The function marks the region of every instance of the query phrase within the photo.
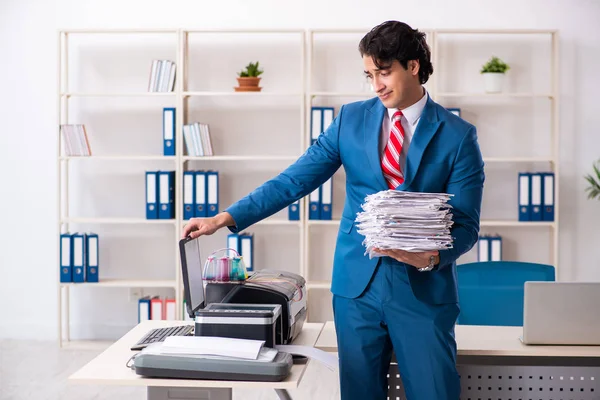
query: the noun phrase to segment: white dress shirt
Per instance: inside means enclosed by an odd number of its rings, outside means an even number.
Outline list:
[[[426,104],[428,97],[427,91],[426,91],[419,101],[408,107],[401,110],[403,114],[401,118],[401,124],[404,129],[405,134],[401,153],[399,157],[399,163],[402,173],[405,169],[405,165],[409,147],[414,133],[416,129],[422,113]],[[392,123],[393,114],[399,109],[394,108],[392,109],[387,109],[387,114],[384,114],[380,136],[379,149],[381,158],[383,158],[386,145],[389,139]]]

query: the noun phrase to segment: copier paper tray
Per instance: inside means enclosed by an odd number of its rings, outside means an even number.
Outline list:
[[[293,362],[292,355],[284,352],[279,352],[271,362],[262,362],[245,360],[215,359],[177,355],[151,354],[138,353],[133,362],[133,368],[137,374],[149,377],[215,380],[248,381],[265,381],[269,382],[282,381],[289,375]]]

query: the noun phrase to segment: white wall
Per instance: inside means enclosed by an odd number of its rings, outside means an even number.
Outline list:
[[[56,336],[56,258],[57,199],[56,192],[56,29],[61,28],[155,27],[270,28],[368,28],[388,19],[398,19],[420,28],[544,28],[561,30],[561,138],[560,143],[561,177],[560,208],[561,217],[560,244],[561,280],[600,280],[599,243],[600,204],[585,199],[583,175],[590,171],[592,161],[600,157],[600,135],[596,132],[600,123],[596,95],[600,82],[597,72],[600,68],[600,28],[597,23],[600,13],[600,3],[593,1],[508,1],[496,2],[466,1],[435,1],[403,2],[384,0],[374,3],[341,0],[288,2],[263,0],[218,2],[178,1],[83,1],[59,0],[52,2],[39,0],[21,1],[1,0],[0,5],[0,43],[3,57],[0,66],[3,84],[0,101],[3,129],[0,149],[1,205],[4,215],[0,240],[0,337],[21,337],[52,338]],[[104,336],[101,326],[105,323],[124,327],[135,307],[117,313],[104,313],[92,332],[81,332],[97,336]],[[85,297],[84,302],[105,301],[112,310],[118,309],[119,299],[126,299],[126,293],[108,291],[98,299]]]

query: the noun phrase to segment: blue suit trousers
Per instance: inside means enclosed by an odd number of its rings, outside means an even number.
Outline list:
[[[458,303],[431,304],[418,300],[413,293],[406,270],[405,266],[388,257],[382,257],[365,291],[357,299],[333,295],[333,305],[340,363],[340,383],[342,400],[387,400],[387,375],[393,350],[395,353],[403,385],[408,400],[459,400],[460,382],[456,367],[456,344],[454,336],[454,326],[459,313]]]

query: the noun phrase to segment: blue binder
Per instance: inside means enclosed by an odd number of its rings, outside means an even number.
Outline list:
[[[72,276],[72,263],[73,259],[72,244],[72,239],[71,234],[67,233],[60,234],[60,283],[69,283],[73,281]]]
[[[175,125],[175,108],[163,108],[163,154],[166,156],[175,156]]]
[[[149,171],[151,172],[146,172],[146,219],[158,219],[158,173],[154,171]]]
[[[138,301],[138,323],[146,320],[150,320],[151,318],[151,304],[150,306],[151,301],[149,296],[145,296],[147,297],[140,298]]]
[[[542,190],[543,194],[542,199],[542,221],[554,221],[555,216],[554,215],[554,194],[555,174],[552,172],[547,172],[542,174]]]
[[[248,272],[254,271],[254,259],[253,255],[254,251],[253,240],[253,234],[247,233],[242,232],[239,236],[240,242],[240,246],[241,250],[240,253],[243,258],[246,267]]]
[[[332,220],[332,178],[329,178],[321,187],[321,209],[320,220]]]
[[[184,220],[188,220],[194,217],[195,209],[195,171],[184,171],[183,178],[183,216]]]
[[[207,174],[207,190],[206,188],[208,210],[207,211],[207,217],[212,217],[218,214],[219,210],[219,176],[217,171],[208,171]]]
[[[519,173],[518,190],[519,221],[531,221],[531,213],[530,209],[531,201],[531,173]]]
[[[195,171],[195,191],[194,202],[195,206],[194,217],[207,217],[207,175],[205,171]]]
[[[333,121],[334,113],[334,107],[311,107],[311,144],[314,144],[317,140],[320,134],[326,130]]]
[[[94,233],[90,233],[86,235],[86,241],[85,245],[86,251],[86,282],[99,282],[99,242],[98,235]]]
[[[489,236],[485,235],[481,236],[479,236],[479,239],[477,245],[477,249],[478,261],[481,262],[487,262],[491,260],[490,253],[490,240]]]
[[[296,221],[300,220],[300,201],[298,200],[288,206],[288,219],[291,221]]]
[[[309,194],[309,220],[320,220],[321,210],[321,196],[322,186],[319,187]]]
[[[489,260],[492,261],[502,261],[502,238],[498,235],[496,235],[489,238],[489,244],[490,242],[489,251]]]
[[[159,177],[159,182],[158,186],[159,190],[159,219],[171,219],[175,217],[174,197],[175,175],[175,171],[159,171],[158,175]]]
[[[238,254],[241,254],[240,235],[235,233],[234,233],[227,235],[227,242],[226,246],[227,248],[235,250]]]
[[[531,208],[530,206],[531,211],[530,218],[531,221],[542,221],[542,193],[543,195],[542,186],[542,173],[532,173],[531,176],[530,186],[531,194],[530,200]]]
[[[81,283],[85,281],[85,257],[85,235],[80,233],[76,233],[72,235],[73,269],[73,273],[72,277],[74,283]]]

